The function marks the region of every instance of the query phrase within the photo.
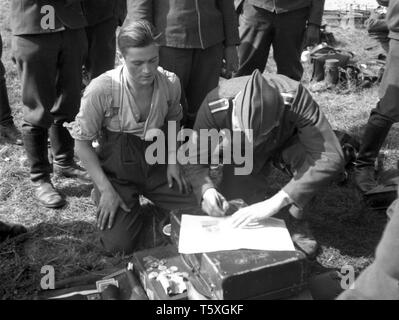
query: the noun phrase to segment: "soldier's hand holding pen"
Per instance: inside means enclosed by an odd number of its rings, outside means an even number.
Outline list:
[[[215,188],[210,188],[205,191],[203,195],[202,206],[202,210],[206,213],[211,216],[217,217],[221,217],[224,216],[229,206],[228,202],[226,200]]]

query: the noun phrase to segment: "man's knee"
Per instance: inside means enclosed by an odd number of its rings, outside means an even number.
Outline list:
[[[128,237],[123,237],[123,235],[118,234],[120,235],[110,236],[109,235],[102,232],[101,231],[100,240],[101,244],[106,251],[114,254],[118,253],[129,254],[133,253],[136,247],[137,243],[137,241],[135,241]]]
[[[133,252],[138,245],[140,232],[143,227],[143,223],[142,218],[138,210],[135,210],[128,213],[119,208],[119,210],[116,215],[113,225],[111,229],[107,229],[100,231],[100,241],[105,250],[112,253],[122,253],[129,254]]]

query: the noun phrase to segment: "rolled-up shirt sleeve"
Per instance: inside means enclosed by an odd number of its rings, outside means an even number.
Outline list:
[[[180,121],[183,117],[183,112],[182,107],[180,102],[181,94],[181,86],[179,78],[175,75],[171,76],[169,76],[169,81],[170,79],[169,86],[170,86],[171,98],[169,102],[168,108],[168,112],[166,116],[166,121]]]
[[[112,85],[111,78],[105,74],[93,80],[85,90],[83,97],[82,97],[80,109],[74,121],[65,125],[68,129],[72,137],[77,140],[95,140],[100,134],[103,124],[105,118],[109,112],[112,101]]]

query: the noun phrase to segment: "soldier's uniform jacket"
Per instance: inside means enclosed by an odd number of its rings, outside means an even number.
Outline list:
[[[324,8],[324,0],[234,0],[235,7],[238,12],[240,7],[244,1],[248,1],[248,3],[256,7],[264,9],[268,11],[273,12],[277,14],[294,11],[300,9],[305,8],[309,8],[309,16],[308,21],[313,24],[320,25],[322,21],[322,19]]]
[[[126,0],[85,0],[83,3],[83,9],[89,25],[91,26],[107,20],[112,18],[116,18],[120,27],[123,23],[127,14],[127,7]]]
[[[153,23],[160,35],[159,42],[161,46],[181,48],[198,48],[205,49],[222,42],[226,46],[239,45],[238,24],[237,17],[234,11],[234,5],[232,0],[134,0],[130,9],[131,14],[130,18],[134,20],[144,19]]]
[[[13,0],[11,3],[11,27],[13,35],[23,35],[42,34],[62,31],[66,28],[71,29],[79,29],[88,25],[81,6],[81,0]],[[42,28],[41,23],[42,19],[45,15],[46,11],[41,12],[44,6],[48,5],[54,8],[55,16],[55,24],[54,29],[46,29]]]
[[[267,163],[272,161],[286,148],[295,144],[305,149],[306,157],[293,174],[293,179],[282,189],[288,194],[298,207],[302,208],[313,196],[318,189],[330,181],[335,175],[343,170],[344,163],[341,147],[330,125],[317,104],[306,89],[301,84],[282,75],[269,75],[263,76],[268,86],[270,99],[264,98],[264,110],[267,114],[266,121],[262,123],[262,128],[254,128],[253,132],[255,145],[252,174],[256,175]],[[247,87],[246,84],[255,77],[263,77],[257,69],[251,76],[239,77],[226,81],[207,95],[198,113],[194,129],[198,133],[200,129],[233,129],[233,115],[239,101],[239,97]],[[209,170],[208,165],[194,164],[186,165],[187,177],[191,183],[198,200],[202,199],[203,192],[214,186],[208,174]],[[219,148],[223,149],[224,141],[220,141]],[[196,156],[200,156],[200,150]]]

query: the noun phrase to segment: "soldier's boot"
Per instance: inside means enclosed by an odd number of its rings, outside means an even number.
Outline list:
[[[47,129],[36,127],[25,126],[23,129],[23,137],[24,145],[31,168],[30,174],[32,183],[35,190],[35,199],[43,206],[49,208],[58,208],[64,206],[66,202],[62,196],[54,187],[51,182],[50,177],[52,170],[48,157],[47,139],[48,135]]]
[[[290,232],[292,241],[293,241],[296,248],[306,254],[309,259],[313,259],[316,257],[319,247],[319,246],[311,230],[309,223],[304,218],[303,210],[300,209],[294,205],[292,205],[289,210],[290,215],[289,216],[287,226]]]
[[[392,125],[392,122],[386,121],[386,126],[376,126],[369,121],[366,127],[358,155],[355,164],[354,179],[357,186],[364,194],[377,186],[377,181],[375,177],[375,161]]]
[[[70,178],[77,178],[80,182],[85,183],[91,182],[91,179],[87,171],[76,163],[74,159],[74,140],[66,128],[59,124],[53,124],[50,128],[49,133],[50,131],[51,148],[53,152],[53,163],[54,173],[60,176]]]
[[[302,219],[297,219],[291,216],[290,217],[288,227],[290,232],[292,241],[293,241],[296,248],[306,254],[309,259],[313,259],[316,257],[319,247],[318,243],[314,236],[312,232],[309,224],[306,220]]]

